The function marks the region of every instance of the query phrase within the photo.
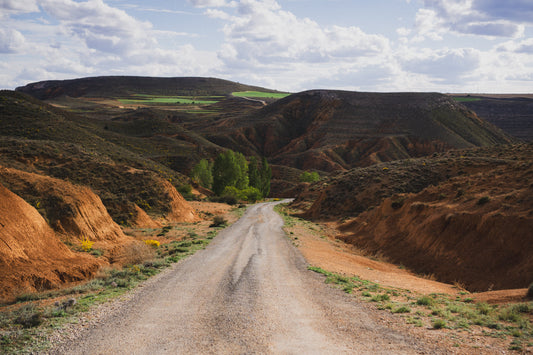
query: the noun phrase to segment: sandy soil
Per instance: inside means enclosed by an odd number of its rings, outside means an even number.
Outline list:
[[[442,293],[457,296],[463,290],[460,285],[452,285],[435,281],[418,276],[402,268],[384,261],[362,255],[354,246],[335,239],[337,231],[335,223],[321,223],[321,230],[317,230],[317,226],[305,222],[283,227],[309,264],[333,272],[351,276],[357,276],[363,279],[373,281],[383,286],[408,290],[419,294]],[[508,348],[509,340],[495,338],[487,336],[481,327],[473,327],[467,332],[458,332],[450,329],[435,331],[431,328],[409,326],[401,317],[386,319],[390,326],[407,334],[411,334],[428,339],[444,351],[451,354],[501,354],[512,353]],[[493,304],[501,304],[513,302],[525,302],[526,289],[517,289],[485,292],[472,294],[471,297],[477,302],[485,302]],[[374,309],[375,313],[387,314]],[[531,353],[529,347],[524,353]]]
[[[332,272],[361,277],[363,279],[373,281],[381,285],[386,286],[405,289],[427,294],[432,293],[438,293],[457,294],[460,290],[455,286],[426,279],[416,276],[406,270],[402,269],[395,265],[381,261],[373,260],[360,254],[354,247],[344,243],[334,238],[335,231],[331,225],[324,225],[328,237],[322,238],[316,234],[306,233],[300,228],[292,231],[299,236],[298,242],[298,246],[303,255],[310,264]]]

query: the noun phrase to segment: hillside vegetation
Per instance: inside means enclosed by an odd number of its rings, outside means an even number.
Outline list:
[[[343,171],[358,166],[367,166],[382,162],[422,156],[451,149],[512,143],[514,139],[495,127],[480,119],[472,112],[445,95],[408,93],[388,94],[322,91],[311,91],[290,95],[246,116],[240,116],[217,121],[216,125],[204,129],[206,137],[217,144],[250,153],[263,154],[274,164],[306,170],[317,170],[326,172]]]
[[[530,252],[533,248],[533,186],[529,177],[533,175],[533,144],[522,144],[452,151],[425,158],[393,162],[366,168],[358,168],[309,186],[297,198],[294,205],[306,210],[304,215],[309,218],[343,221],[338,226],[341,239],[356,246],[370,255],[380,255],[387,260],[403,265],[420,274],[431,275],[438,280],[450,283],[457,282],[472,291],[485,291],[494,289],[525,288],[533,281],[533,268],[530,262]]]
[[[257,168],[268,167],[271,196],[297,197],[293,205],[302,209],[304,217],[319,220],[342,221],[342,238],[371,254],[379,254],[424,274],[432,274],[440,280],[461,282],[471,289],[525,287],[532,277],[527,259],[512,245],[529,245],[531,226],[529,172],[532,154],[530,145],[516,145],[518,140],[483,119],[465,106],[479,101],[457,100],[450,96],[434,93],[366,93],[325,90],[315,90],[292,94],[211,78],[98,77],[33,83],[16,90],[0,92],[0,183],[32,205],[65,241],[82,222],[76,216],[76,203],[68,198],[68,187],[61,202],[58,188],[44,188],[44,181],[54,181],[53,186],[79,186],[95,194],[93,208],[99,199],[114,223],[123,226],[160,226],[171,221],[194,221],[199,217],[176,190],[189,191],[196,166],[211,167],[217,157],[230,149]],[[269,190],[249,182],[258,178],[248,174],[249,184],[232,183],[230,193],[240,197],[249,186],[258,189],[261,194],[245,195],[251,200]],[[493,259],[491,264],[476,263],[473,251],[455,251],[455,244],[478,250],[483,259]],[[58,210],[73,214],[68,218],[53,214]],[[462,272],[456,265],[468,265],[469,272]],[[227,186],[216,186],[217,193],[222,194]],[[509,240],[510,244],[504,247],[498,240]],[[454,243],[437,240],[441,235]],[[521,272],[521,277],[503,276]]]

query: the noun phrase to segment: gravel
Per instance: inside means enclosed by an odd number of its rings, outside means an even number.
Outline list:
[[[101,305],[81,318],[79,322],[57,332],[51,340],[53,346],[49,354],[290,354],[294,353],[315,354],[432,354],[444,352],[422,340],[387,327],[386,323],[366,306],[339,290],[325,285],[323,276],[307,270],[307,265],[303,257],[292,245],[281,229],[283,221],[273,210],[274,203],[262,203],[250,207],[241,219],[220,233],[207,248],[186,259],[147,281],[134,291],[111,302]]]

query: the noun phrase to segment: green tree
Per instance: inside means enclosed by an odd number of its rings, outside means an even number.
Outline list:
[[[270,191],[272,172],[272,171],[265,157],[263,157],[262,162],[262,164],[260,172],[260,179],[261,183],[260,184],[259,189],[264,197],[266,197],[269,195]]]
[[[258,161],[256,157],[252,156],[250,159],[248,169],[249,182],[249,186],[254,187],[258,189],[260,189],[261,183],[261,177],[258,165]]]
[[[213,190],[219,197],[227,186],[233,186],[240,190],[248,188],[248,165],[244,156],[240,153],[236,153],[231,150],[227,150],[217,156],[213,165]]]
[[[214,162],[213,167],[212,176],[213,174],[213,190],[216,194],[220,196],[224,190],[225,186],[235,186],[237,179],[236,174],[237,164],[236,164],[234,152],[230,150],[227,150],[217,156]]]
[[[236,178],[236,182],[234,186],[241,190],[245,189],[249,186],[248,167],[248,163],[245,157],[242,153],[237,152],[233,154],[235,155],[235,160],[237,168],[236,174],[237,174]]]
[[[304,171],[299,177],[300,181],[303,182],[307,182],[311,183],[316,182],[320,180],[320,177],[318,173],[316,172],[311,172]]]
[[[211,188],[213,183],[212,166],[213,164],[206,159],[202,159],[199,163],[194,166],[191,174],[191,178],[196,181],[202,186],[206,188]]]

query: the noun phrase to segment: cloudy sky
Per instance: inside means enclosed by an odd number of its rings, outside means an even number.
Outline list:
[[[0,88],[11,88],[36,81],[106,75],[183,76],[204,76],[215,77],[292,92],[318,88],[329,88],[365,91],[411,91],[533,93],[533,0],[150,0],[0,0]]]

